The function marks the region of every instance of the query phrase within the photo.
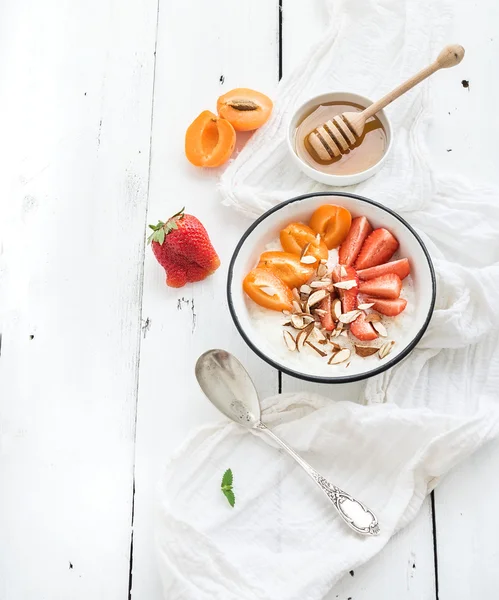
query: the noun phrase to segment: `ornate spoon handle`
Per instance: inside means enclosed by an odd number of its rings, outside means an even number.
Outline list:
[[[360,534],[369,535],[378,535],[380,531],[377,518],[371,510],[350,495],[331,483],[316,471],[284,442],[261,422],[256,427],[268,435],[284,449],[306,472],[326,495],[344,521],[355,531]]]

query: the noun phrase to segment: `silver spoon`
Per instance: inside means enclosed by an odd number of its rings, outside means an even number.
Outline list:
[[[374,513],[362,503],[329,482],[262,423],[259,399],[253,383],[249,375],[240,362],[228,352],[220,349],[212,349],[201,355],[197,361],[195,369],[196,376],[202,390],[215,407],[227,417],[249,429],[256,429],[265,433],[281,446],[305,471],[326,495],[344,521],[357,533],[369,535],[379,535],[378,521]]]

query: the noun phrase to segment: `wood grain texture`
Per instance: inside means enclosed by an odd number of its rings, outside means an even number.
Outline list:
[[[213,347],[223,347],[241,359],[253,377],[262,396],[277,393],[277,372],[266,365],[247,348],[233,325],[227,309],[225,288],[228,263],[237,242],[250,223],[232,210],[222,206],[215,186],[219,171],[193,167],[186,160],[183,149],[185,131],[190,122],[204,109],[215,110],[217,97],[235,87],[252,87],[273,96],[278,80],[277,23],[277,3],[264,0],[242,3],[225,0],[162,3],[159,14],[149,211],[148,222],[164,219],[185,205],[186,212],[194,214],[205,224],[223,264],[214,275],[203,282],[176,291],[165,286],[164,274],[148,248],[146,252],[143,306],[143,319],[149,319],[150,327],[142,340],[137,431],[133,577],[132,599],[160,600],[161,593],[155,558],[153,521],[154,491],[162,466],[192,428],[220,418],[219,414],[203,396],[194,377],[194,363],[202,352]],[[250,134],[238,134],[238,143],[243,144]]]
[[[125,12],[114,0],[91,0],[86,3],[26,0],[19,3],[1,3],[0,44],[2,159],[2,352],[0,360],[0,532],[0,599],[5,600],[123,599],[127,597],[131,524],[132,483],[144,222],[146,209],[156,0],[129,1]]]
[[[318,36],[327,17],[323,1],[282,0],[282,41],[279,35],[278,0],[256,0],[246,3],[223,0],[160,0],[153,128],[151,123],[158,0],[93,0],[74,2],[24,0],[0,3],[0,236],[0,600],[124,600],[128,597],[134,478],[135,498],[132,599],[162,600],[156,565],[152,513],[155,483],[165,462],[191,428],[219,417],[198,390],[191,371],[196,357],[206,348],[222,345],[243,359],[263,396],[277,391],[277,375],[246,348],[231,323],[225,304],[225,274],[232,249],[249,223],[222,205],[215,189],[217,172],[195,170],[183,158],[183,137],[187,124],[204,108],[214,109],[218,95],[238,85],[258,88],[272,96],[277,83],[280,45],[283,75],[289,72]],[[473,4],[457,2],[453,37],[467,48],[466,60],[455,69],[438,74],[433,90],[436,117],[427,135],[437,168],[499,183],[495,144],[499,123],[485,117],[487,102],[497,96],[497,80],[499,4],[486,0],[477,12]],[[499,444],[491,444],[450,475],[435,491],[439,600],[467,600],[472,596],[492,598],[499,584],[495,530],[489,518],[499,499],[499,489],[494,479],[499,455]],[[337,584],[327,600],[432,600],[436,597],[431,513],[428,500],[416,520],[371,561]],[[144,245],[148,188],[150,200],[147,221],[166,217],[184,204],[206,224],[224,264],[207,282],[177,292],[166,289],[161,271]],[[283,376],[282,391],[306,389],[355,400],[359,385],[329,387],[308,384]],[[149,188],[149,150],[152,135],[151,179]]]

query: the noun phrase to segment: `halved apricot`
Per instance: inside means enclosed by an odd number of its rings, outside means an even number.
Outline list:
[[[332,205],[322,205],[314,211],[309,223],[314,232],[319,234],[326,244],[329,249],[338,247],[345,239],[350,229],[352,220],[350,212],[343,207]]]
[[[228,120],[237,131],[250,131],[258,128],[264,124],[269,118],[273,108],[273,104],[270,98],[263,94],[254,90],[246,88],[236,88],[219,97],[217,104],[217,109],[220,116]]]
[[[306,249],[305,255],[314,257],[319,260],[328,258],[328,249],[325,243],[321,238],[317,239],[315,232],[309,226],[296,222],[290,224],[280,232],[280,241],[282,246],[285,251],[300,255]]]
[[[290,289],[275,275],[270,270],[259,268],[255,268],[247,274],[243,282],[243,288],[246,294],[255,302],[261,306],[275,311],[292,310],[293,295]]]
[[[195,166],[212,167],[220,166],[228,160],[233,152],[236,140],[236,133],[230,122],[220,117],[207,110],[201,113],[192,123],[187,130],[185,138],[185,153],[188,160]]]
[[[262,254],[259,259],[258,268],[264,268],[271,271],[283,281],[290,288],[299,287],[308,281],[315,274],[315,266],[304,264],[300,262],[300,257],[296,254],[278,251],[267,251]]]

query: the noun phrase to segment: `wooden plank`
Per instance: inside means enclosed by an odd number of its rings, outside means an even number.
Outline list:
[[[435,122],[429,130],[429,141],[440,172],[459,174],[480,184],[488,182],[499,185],[496,142],[499,135],[499,120],[486,118],[485,106],[499,93],[499,82],[491,74],[499,60],[499,41],[497,37],[497,24],[499,20],[499,7],[494,0],[485,0],[477,13],[473,6],[466,3],[456,3],[453,31],[448,39],[457,40],[466,48],[466,55],[460,67],[442,73],[434,83]],[[499,575],[497,569],[497,529],[493,520],[495,508],[499,502],[499,486],[494,476],[499,466],[499,442],[493,442],[454,470],[435,490],[436,526],[439,589],[438,593],[440,600],[467,600],[471,598],[494,598],[499,585]],[[489,397],[495,397],[498,383],[491,380],[487,384]],[[463,87],[462,80],[469,82],[469,87]]]
[[[373,598],[400,598],[417,600],[433,598],[435,589],[432,526],[430,504],[427,499],[417,518],[408,527],[393,538],[381,553],[368,563],[359,568],[339,582],[327,596],[327,600],[354,598],[356,600],[367,600]],[[282,45],[283,49],[283,73],[284,77],[302,59],[309,46],[317,41],[328,21],[324,3],[307,3],[306,7],[300,0],[284,0]],[[324,395],[335,400],[357,400],[363,383],[348,384],[333,386],[308,383],[283,375],[282,392],[301,391],[306,390]]]
[[[112,0],[90,0],[85,3],[25,0],[19,3],[2,3],[0,23],[0,127],[2,134],[0,179],[3,235],[1,274],[3,300],[0,393],[0,598],[16,600],[81,600],[90,598],[125,599],[128,587],[134,434],[144,221],[146,208],[156,9],[156,0],[129,0],[124,11]]]
[[[250,223],[232,210],[222,206],[216,188],[217,171],[199,170],[189,164],[183,154],[185,128],[204,109],[215,110],[217,96],[235,87],[253,87],[273,95],[277,84],[278,64],[277,39],[277,4],[264,0],[242,3],[229,0],[215,0],[209,3],[197,0],[189,2],[161,2],[159,18],[153,132],[149,222],[168,217],[184,205],[204,223],[222,260],[222,265],[215,275],[204,282],[176,290],[166,288],[163,273],[150,252],[146,252],[143,306],[143,320],[149,320],[150,327],[142,340],[137,431],[133,577],[132,597],[138,600],[154,600],[162,598],[156,564],[153,522],[154,490],[162,466],[193,427],[218,419],[219,415],[200,392],[193,374],[195,359],[210,347],[221,346],[237,355],[248,368],[262,396],[277,393],[277,373],[268,367],[247,348],[232,324],[225,301],[225,286],[228,261],[239,238]],[[239,135],[240,144],[248,136]]]
[[[472,598],[494,598],[499,586],[497,532],[495,516],[499,500],[499,489],[495,476],[499,468],[499,442],[495,441],[471,457],[448,476],[435,491],[439,596],[440,600],[468,600]]]

